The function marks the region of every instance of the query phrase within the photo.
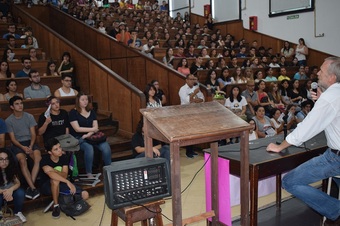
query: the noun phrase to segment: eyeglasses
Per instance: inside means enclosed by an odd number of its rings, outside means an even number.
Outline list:
[[[0,158],[0,162],[8,162],[9,160],[9,158],[7,157],[5,158]]]

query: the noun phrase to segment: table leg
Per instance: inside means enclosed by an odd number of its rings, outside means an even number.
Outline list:
[[[170,143],[170,153],[171,173],[171,177],[172,199],[172,205],[173,221],[173,225],[182,225],[182,215],[181,194],[181,185],[180,164],[180,152],[179,148],[180,148],[178,143]]]
[[[253,226],[257,226],[257,219],[258,201],[258,173],[258,167],[254,166],[250,169],[251,178],[250,179],[250,225]]]
[[[216,142],[210,144],[211,154],[211,189],[212,195],[211,193],[212,203],[212,210],[214,210],[215,215],[212,219],[212,225],[215,226],[217,225],[219,218],[219,208],[218,184],[218,143]]]
[[[281,200],[282,196],[281,191],[281,184],[282,186],[281,179],[282,174],[281,176],[281,174],[277,174],[276,177],[276,206],[278,209],[281,208]]]
[[[241,175],[240,182],[240,190],[241,198],[240,196],[241,206],[241,225],[244,226],[249,226],[249,173],[249,132],[248,130],[241,133],[240,151],[241,167],[240,165],[241,170],[240,177]]]

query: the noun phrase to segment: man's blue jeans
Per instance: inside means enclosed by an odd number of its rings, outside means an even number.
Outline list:
[[[81,151],[85,152],[84,153],[84,157],[86,173],[92,173],[92,168],[94,156],[94,147],[96,147],[102,152],[102,156],[104,163],[105,167],[106,166],[111,164],[111,149],[108,143],[107,142],[103,142],[97,145],[92,145],[86,142],[84,139],[80,138],[79,141]]]
[[[340,215],[340,200],[337,199],[328,195],[324,192],[319,189],[313,187],[309,185],[309,184],[334,176],[340,175],[340,156],[336,155],[328,148],[324,154],[320,156],[314,158],[302,164],[284,176],[282,180],[282,187],[295,196],[303,201],[312,208],[321,214],[331,220],[336,220]]]

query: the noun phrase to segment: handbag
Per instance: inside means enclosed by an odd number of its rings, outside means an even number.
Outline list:
[[[99,131],[93,134],[89,137],[85,139],[87,143],[94,145],[96,145],[106,141],[107,137],[106,136],[103,132]]]
[[[7,206],[7,202],[5,200],[2,210],[2,214],[3,212],[2,219],[0,221],[0,225],[3,226],[22,226],[23,224],[19,217],[15,216],[12,209]]]
[[[80,149],[79,143],[78,139],[77,139],[70,134],[65,134],[63,135],[62,135],[55,137],[59,142],[62,149],[62,150],[66,151],[70,151],[72,152],[81,150]]]

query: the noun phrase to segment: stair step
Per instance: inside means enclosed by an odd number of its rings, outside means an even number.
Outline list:
[[[109,136],[107,139],[107,141],[110,145],[112,152],[111,157],[113,160],[114,161],[122,159],[131,158],[132,156],[132,150],[131,143],[131,139],[117,135],[113,136]]]

